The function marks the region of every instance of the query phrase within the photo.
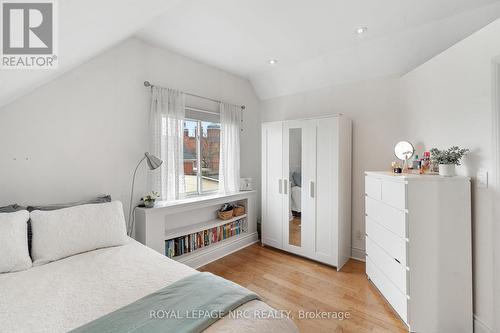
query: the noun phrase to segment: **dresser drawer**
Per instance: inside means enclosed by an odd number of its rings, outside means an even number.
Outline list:
[[[367,215],[366,220],[366,235],[386,252],[390,256],[400,262],[405,267],[409,266],[407,258],[407,248],[408,244],[406,240],[397,236],[393,233],[382,226],[369,217]]]
[[[365,194],[368,196],[378,200],[381,200],[382,196],[382,182],[380,179],[368,176],[365,176]]]
[[[371,259],[369,256],[366,259],[366,272],[369,278],[391,305],[394,309],[399,315],[405,323],[408,323],[407,317],[408,305],[409,301],[407,297],[399,291],[393,283],[388,279]]]
[[[406,209],[406,184],[401,182],[391,181],[387,181],[383,180],[381,186],[381,200],[385,203],[393,207],[401,209]]]
[[[394,233],[398,236],[402,238],[407,238],[406,225],[406,212],[392,207],[380,201],[372,199],[373,198],[367,196],[365,200],[365,205],[366,215],[374,220]]]
[[[404,266],[398,262],[391,256],[384,251],[381,247],[368,236],[366,239],[366,253],[368,257],[372,260],[375,265],[381,269],[389,280],[404,294],[408,294],[408,272]]]

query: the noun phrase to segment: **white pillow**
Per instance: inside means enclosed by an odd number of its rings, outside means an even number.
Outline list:
[[[0,213],[0,273],[19,271],[29,269],[32,265],[28,250],[27,225],[27,222],[29,218],[29,212],[25,210],[9,213]]]
[[[33,238],[31,254],[34,265],[39,265],[77,254],[101,248],[122,245],[127,243],[129,239],[126,233],[126,226],[121,202],[116,201],[108,203],[81,205],[57,210],[47,211],[34,210],[30,214]]]

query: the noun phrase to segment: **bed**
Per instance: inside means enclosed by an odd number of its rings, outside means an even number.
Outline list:
[[[194,269],[170,259],[148,248],[132,239],[124,245],[90,251],[18,272],[0,274],[0,332],[65,332],[97,319],[179,280],[196,273]],[[226,316],[207,328],[204,332],[297,332],[297,328],[290,319],[230,318]],[[260,300],[253,300],[239,307],[238,310],[247,310],[250,314],[257,310],[273,310],[270,306]]]

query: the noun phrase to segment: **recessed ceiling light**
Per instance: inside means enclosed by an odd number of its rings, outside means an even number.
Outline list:
[[[267,62],[271,65],[275,65],[278,61],[277,59],[271,59]]]
[[[356,29],[356,33],[359,35],[362,35],[368,31],[368,28],[366,27],[360,27]]]

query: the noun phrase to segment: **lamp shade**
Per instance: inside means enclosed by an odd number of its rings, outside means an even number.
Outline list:
[[[160,167],[163,162],[162,160],[157,157],[146,152],[145,155],[148,166],[151,169],[149,170],[154,170]]]

